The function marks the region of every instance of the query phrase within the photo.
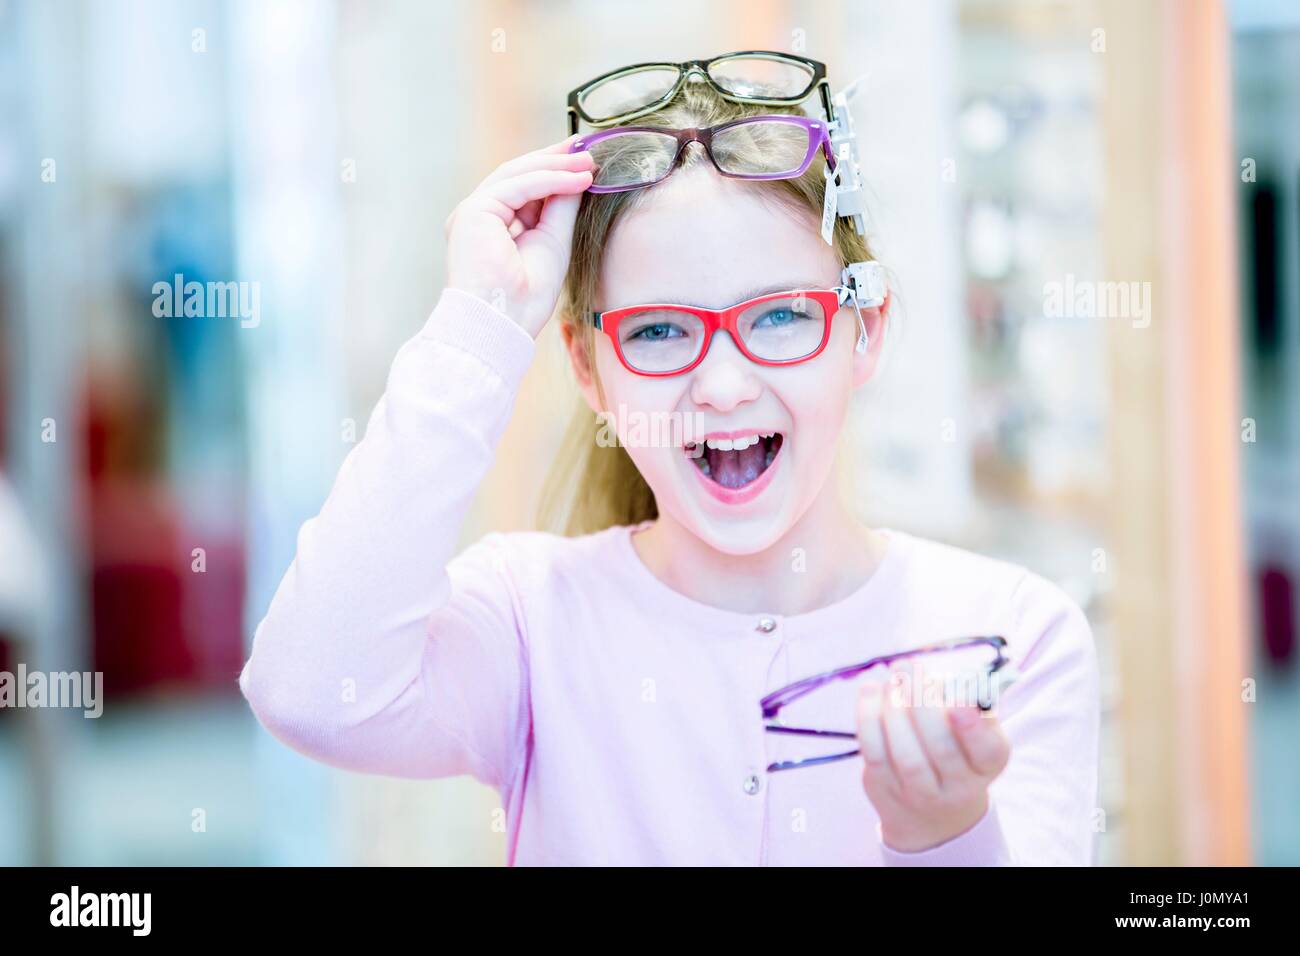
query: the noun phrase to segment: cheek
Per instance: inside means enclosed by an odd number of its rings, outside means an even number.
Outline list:
[[[622,388],[621,378],[628,374],[615,355],[612,347],[604,335],[597,335],[595,343],[594,365],[607,403],[618,404],[614,399],[614,393]]]
[[[832,458],[839,435],[844,423],[848,407],[846,396],[848,387],[822,379],[813,384],[814,394],[796,406],[791,407],[794,430],[796,457],[805,463]]]
[[[667,451],[663,446],[672,438],[675,421],[674,412],[682,398],[683,379],[673,378],[657,379],[630,373],[618,359],[608,341],[597,343],[596,366],[603,386],[605,411],[613,415],[620,441],[638,466],[655,467],[655,463]]]
[[[814,440],[799,442],[805,452],[821,450],[836,439],[846,417],[853,392],[853,364],[851,343],[846,344],[833,337],[825,352],[808,365],[797,367],[800,377],[798,383],[792,382],[782,389],[781,396],[791,414],[797,437]]]

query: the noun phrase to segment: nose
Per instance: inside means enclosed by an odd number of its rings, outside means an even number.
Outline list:
[[[741,353],[728,333],[721,331],[714,335],[705,358],[692,372],[691,397],[695,404],[714,408],[721,413],[727,413],[747,402],[756,400],[761,394],[762,386],[753,363]]]

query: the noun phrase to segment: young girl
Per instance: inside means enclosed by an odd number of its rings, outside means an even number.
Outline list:
[[[1098,673],[1088,620],[1059,588],[1027,570],[892,529],[864,527],[829,478],[852,394],[875,373],[889,308],[831,307],[824,349],[806,361],[766,365],[721,328],[691,368],[653,376],[644,353],[691,346],[684,313],[661,312],[631,328],[613,310],[654,303],[725,309],[771,293],[801,290],[801,311],[840,285],[845,264],[872,259],[862,238],[841,218],[828,245],[819,229],[825,184],[820,160],[799,178],[757,182],[723,178],[694,143],[670,177],[646,189],[594,195],[592,153],[570,152],[574,138],[502,163],[447,219],[448,283],[425,327],[399,350],[362,442],[350,453],[320,514],[302,527],[296,556],[258,629],[239,684],[261,723],[287,746],[338,768],[406,777],[473,776],[501,792],[511,864],[931,865],[1091,864],[1097,784]],[[546,502],[567,513],[566,536],[541,532],[490,533],[455,556],[458,534],[511,414],[517,389],[556,303],[564,341],[585,406],[561,459]],[[791,682],[883,655],[966,635],[1002,635],[1019,676],[993,709],[881,690],[881,680],[838,681],[794,703],[779,716],[803,727],[850,731],[860,756],[778,772],[769,765],[828,753],[826,740],[768,732],[759,699]],[[731,103],[692,83],[667,107],[636,124],[674,129],[709,128],[736,118],[798,111]],[[699,426],[688,442],[637,440],[635,422],[669,414]],[[759,319],[774,335],[809,313],[758,305]],[[622,444],[597,440],[611,416]]]

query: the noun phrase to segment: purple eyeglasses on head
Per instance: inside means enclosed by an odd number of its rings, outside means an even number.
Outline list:
[[[684,150],[692,141],[700,144],[719,173],[727,177],[752,180],[778,180],[802,176],[821,150],[830,173],[835,170],[835,160],[825,122],[807,117],[783,114],[745,117],[710,128],[672,129],[657,127],[618,127],[582,136],[571,145],[570,152],[590,151],[596,165],[591,193],[612,193],[645,187],[664,181],[677,167]]]
[[[920,659],[923,670],[929,668],[938,673],[960,673],[972,680],[975,702],[985,712],[992,708],[1001,689],[1013,682],[1018,675],[1004,651],[1008,642],[1002,636],[973,636],[957,638],[893,653],[800,680],[766,695],[760,702],[766,732],[792,735],[857,740],[858,733],[785,726],[779,722],[779,714],[782,708],[828,684],[857,676],[877,667],[887,668],[897,660]],[[857,755],[860,750],[856,749],[798,760],[774,762],[767,767],[768,773],[838,761]]]

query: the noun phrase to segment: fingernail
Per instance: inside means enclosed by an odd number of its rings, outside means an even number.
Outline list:
[[[955,722],[960,726],[964,728],[968,728],[973,727],[979,718],[979,712],[977,708],[964,706],[963,707],[955,708],[953,712]]]

